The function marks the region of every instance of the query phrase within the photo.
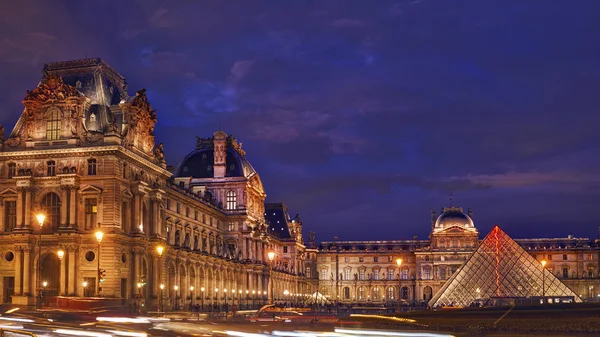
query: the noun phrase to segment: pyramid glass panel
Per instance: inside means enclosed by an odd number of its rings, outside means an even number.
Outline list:
[[[507,299],[553,297],[571,298],[576,302],[583,302],[576,294],[550,272],[542,267],[540,263],[496,225],[480,244],[477,249],[462,266],[444,285],[433,297],[429,303],[430,306],[469,306],[475,304],[488,305],[490,299]]]

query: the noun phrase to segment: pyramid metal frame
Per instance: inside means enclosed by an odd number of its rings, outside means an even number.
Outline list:
[[[492,230],[481,242],[478,248],[441,288],[429,302],[429,306],[469,306],[474,303],[488,300],[494,298],[565,297],[572,297],[577,302],[583,302],[575,293],[556,277],[529,253],[496,225]]]

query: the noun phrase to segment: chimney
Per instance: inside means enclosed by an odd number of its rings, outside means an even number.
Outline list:
[[[435,209],[431,209],[431,219],[432,229],[434,228],[436,220],[436,213]]]
[[[214,153],[214,166],[213,170],[214,174],[214,178],[221,178],[225,177],[226,167],[226,141],[227,135],[222,131],[217,131],[214,135],[213,139]]]

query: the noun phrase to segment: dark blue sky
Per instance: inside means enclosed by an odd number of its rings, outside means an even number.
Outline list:
[[[292,214],[300,213],[307,231],[316,231],[318,240],[343,239],[379,239],[426,238],[430,229],[430,209],[449,205],[448,196],[453,191],[455,204],[475,211],[475,223],[483,236],[497,223],[513,237],[597,236],[600,188],[600,1],[421,0],[373,1],[170,1],[0,1],[0,121],[9,132],[22,110],[21,99],[39,80],[44,62],[100,56],[128,79],[130,95],[144,86],[158,114],[157,142],[164,142],[168,163],[175,164],[195,146],[195,136],[209,137],[218,127],[242,140],[249,159],[261,176],[270,201],[284,201]]]

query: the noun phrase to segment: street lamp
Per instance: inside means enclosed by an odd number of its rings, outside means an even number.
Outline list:
[[[44,214],[41,213],[36,215],[36,217],[38,221],[39,226],[38,245],[39,246],[38,251],[38,266],[37,279],[38,303],[38,308],[42,308],[42,296],[40,284],[41,280],[41,249],[42,251],[41,242],[41,235],[45,218]]]
[[[202,306],[201,310],[204,311],[204,294],[205,288],[203,287],[201,287],[201,308]]]
[[[57,256],[61,262],[61,266],[62,264],[62,260],[64,256],[65,253],[64,250],[58,250],[57,252]],[[64,271],[62,267],[61,268],[60,273],[62,280],[60,280],[59,284],[59,288],[62,282],[64,282]],[[61,291],[60,295],[63,295]]]
[[[84,292],[84,297],[87,295],[85,294],[87,291],[88,282],[87,281],[83,281],[82,284]]]
[[[541,260],[542,270],[543,281],[542,294],[542,299],[545,304],[545,266],[547,263],[547,261],[545,260]]]
[[[143,284],[140,282],[137,283],[137,284],[139,296],[139,312],[140,316],[141,316],[143,312],[142,307],[142,288]]]
[[[268,253],[268,257],[270,262],[269,264],[270,268],[269,281],[268,285],[269,287],[269,293],[268,302],[271,306],[273,303],[273,272],[273,268],[272,264],[275,257],[275,252],[273,251],[269,251]]]
[[[241,309],[242,305],[241,298],[242,291],[241,288],[238,292],[238,305]]]
[[[246,292],[246,309],[248,309],[248,303],[249,305],[248,301],[249,303],[248,299],[249,295],[249,290],[244,291]]]
[[[255,299],[256,295],[255,297],[256,291],[254,290],[252,290],[252,296],[253,294],[252,299],[252,307],[254,307],[255,303],[254,304]]]
[[[190,311],[192,311],[193,305],[193,294],[194,286],[190,286]]]
[[[174,310],[177,310],[177,292],[179,288],[177,285],[174,285],[173,290],[174,288]]]
[[[159,244],[156,248],[158,256],[158,279],[160,283],[161,281],[161,275],[162,263],[161,265],[163,250],[164,252],[164,247],[160,245]],[[164,285],[162,284],[161,283],[160,288],[161,289],[159,292],[158,311],[161,312],[163,308],[162,307],[162,290],[164,289]]]
[[[224,317],[227,317],[228,310],[227,303],[227,289],[225,289],[227,288],[223,289],[225,302],[225,306],[226,316]]]
[[[218,290],[220,289],[216,288],[215,289],[215,299],[217,302],[218,307],[219,305],[219,313],[220,311],[220,304],[218,298]]]
[[[103,238],[104,233],[99,230],[95,232],[95,236],[98,243],[97,267],[98,271],[97,272],[98,281],[96,285],[96,296],[99,297],[100,293],[101,272],[100,265],[100,244]]]
[[[398,268],[398,284],[399,282],[398,288],[399,292],[398,301],[398,309],[400,312],[400,307],[401,289],[401,271],[400,269],[403,261],[402,258],[397,258],[396,261]]]

